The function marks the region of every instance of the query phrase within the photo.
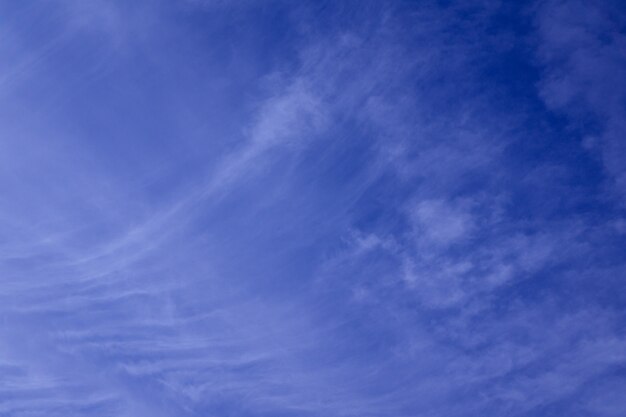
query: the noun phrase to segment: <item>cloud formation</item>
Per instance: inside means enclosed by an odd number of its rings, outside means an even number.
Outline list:
[[[275,2],[39,2],[1,5],[3,43],[0,49],[0,415],[15,416],[417,416],[622,416],[626,339],[624,335],[624,162],[624,13],[617,3],[566,0],[522,4],[493,1],[407,4],[388,2],[301,3]]]

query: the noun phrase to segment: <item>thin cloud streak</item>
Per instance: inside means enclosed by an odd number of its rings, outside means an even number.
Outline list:
[[[190,416],[213,414],[239,416],[487,416],[618,415],[624,408],[619,392],[626,340],[623,332],[624,300],[619,290],[624,271],[621,204],[605,196],[619,190],[620,164],[611,155],[620,145],[619,83],[609,95],[604,75],[619,73],[619,60],[610,45],[618,44],[621,32],[600,12],[584,16],[577,1],[553,2],[526,8],[489,1],[466,5],[368,3],[356,5],[225,4],[69,3],[45,6],[3,6],[0,10],[15,20],[4,29],[19,46],[0,55],[18,63],[0,74],[4,83],[0,122],[0,188],[8,196],[0,201],[0,414],[15,416],[61,415]],[[580,106],[599,119],[600,128],[575,125]],[[44,31],[17,29],[18,17],[47,24]],[[509,66],[510,59],[535,75],[526,79]]]

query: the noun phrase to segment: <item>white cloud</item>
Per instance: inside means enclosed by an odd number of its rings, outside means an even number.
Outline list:
[[[421,246],[426,247],[430,245],[447,246],[460,242],[470,237],[475,226],[475,222],[472,215],[466,207],[462,207],[462,204],[451,204],[441,200],[427,200],[418,202],[411,214],[414,221],[414,232]]]
[[[598,120],[600,129],[599,142],[600,156],[615,191],[623,197],[626,192],[626,144],[624,137],[626,130],[626,111],[624,105],[626,97],[626,36],[620,28],[623,23],[623,14],[609,2],[590,2],[576,0],[567,2],[549,1],[542,5],[537,15],[538,34],[538,59],[543,66],[544,76],[539,85],[541,96],[549,107],[570,116],[571,124],[576,128],[581,128],[578,121],[586,119],[589,113]],[[588,148],[584,140],[582,145]]]

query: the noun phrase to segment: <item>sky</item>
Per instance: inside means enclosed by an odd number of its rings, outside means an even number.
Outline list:
[[[621,0],[469,1],[93,0],[0,0],[0,417],[466,417],[622,417],[626,415],[626,6]]]

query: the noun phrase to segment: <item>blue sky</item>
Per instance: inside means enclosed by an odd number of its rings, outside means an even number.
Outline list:
[[[620,417],[626,414],[626,8],[619,0],[473,1],[219,1],[0,0],[0,416],[240,417],[398,417],[527,416]]]

